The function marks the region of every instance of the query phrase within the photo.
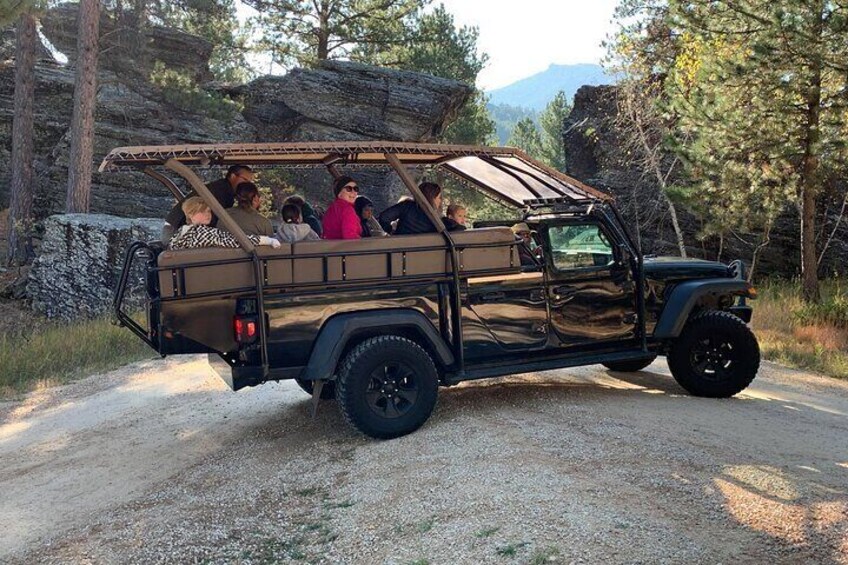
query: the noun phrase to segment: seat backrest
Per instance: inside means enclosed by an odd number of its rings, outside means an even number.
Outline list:
[[[278,249],[257,246],[257,254],[262,261],[262,276],[265,286],[312,284],[331,284],[348,281],[393,280],[419,276],[441,276],[452,273],[450,254],[444,237],[436,233],[353,240],[332,240],[306,241],[283,245]],[[181,295],[189,296],[204,293],[247,290],[254,287],[254,268],[250,256],[240,249],[204,248],[200,249],[163,251],[158,257],[160,294],[164,298]],[[457,247],[461,274],[468,275],[481,272],[517,270],[520,266],[514,236],[508,228],[486,228],[451,233]]]

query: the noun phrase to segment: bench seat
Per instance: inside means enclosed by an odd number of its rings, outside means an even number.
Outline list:
[[[279,248],[257,247],[257,255],[263,260],[263,275],[266,286],[329,284],[351,281],[401,280],[405,277],[452,274],[450,254],[443,236],[435,233],[354,240],[323,240],[284,244]],[[250,255],[240,249],[205,248],[163,251],[158,258],[160,294],[163,298],[250,289],[254,286],[253,265]],[[496,227],[468,230],[450,234],[458,249],[460,273],[464,275],[493,271],[517,271],[520,267],[514,234],[507,228]]]

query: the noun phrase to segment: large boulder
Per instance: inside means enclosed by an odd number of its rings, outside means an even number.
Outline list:
[[[161,219],[128,219],[100,214],[63,214],[49,217],[44,223],[45,231],[40,251],[30,271],[27,292],[34,310],[51,318],[66,320],[98,317],[110,312],[114,288],[120,277],[125,249],[134,241],[159,239],[164,223]],[[133,288],[141,288],[141,270],[133,272]],[[137,295],[134,302],[140,302]]]

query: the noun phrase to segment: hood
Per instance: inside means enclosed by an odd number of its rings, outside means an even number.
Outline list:
[[[307,239],[313,231],[308,224],[300,224],[284,223],[279,226],[278,235],[280,240],[285,243],[295,243]]]
[[[687,279],[710,278],[724,278],[732,276],[728,266],[719,262],[697,259],[673,257],[651,257],[644,260],[645,273],[647,277],[657,279]]]

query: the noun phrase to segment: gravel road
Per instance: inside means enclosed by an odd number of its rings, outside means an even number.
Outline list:
[[[751,388],[732,400],[690,398],[673,382],[663,359],[638,374],[613,373],[598,366],[470,383],[442,390],[436,412],[419,432],[393,441],[374,442],[348,429],[333,402],[323,402],[315,422],[310,417],[310,399],[292,383],[270,384],[232,394],[199,357],[142,363],[0,404],[0,563],[275,563],[440,563],[655,562],[848,563],[848,383],[765,364]]]

